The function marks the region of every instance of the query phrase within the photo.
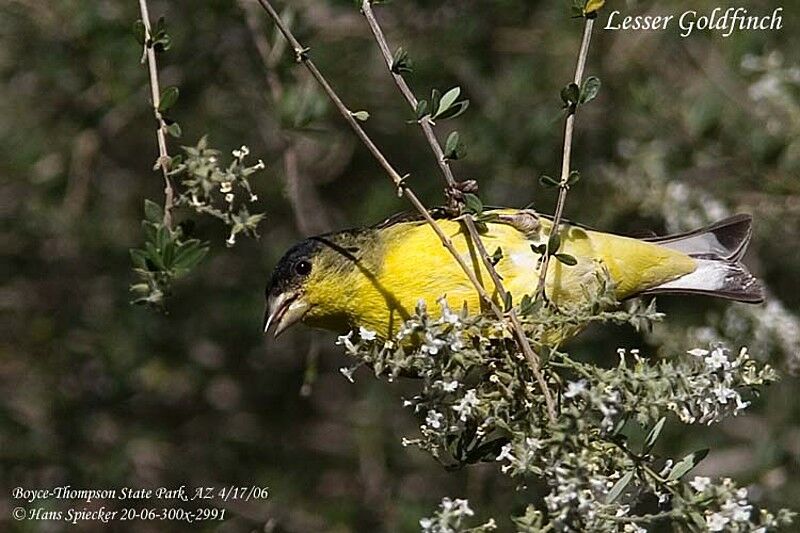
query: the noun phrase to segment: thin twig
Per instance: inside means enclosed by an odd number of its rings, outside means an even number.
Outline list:
[[[379,47],[391,76],[413,110],[417,108],[417,99],[402,75],[392,70],[393,58],[386,38],[373,12],[370,0],[363,0],[361,8]],[[555,404],[544,377],[541,372],[539,358],[532,349],[514,309],[510,308],[508,314],[513,332],[514,331],[517,343],[526,357],[543,394],[550,419],[554,422],[556,418]],[[433,152],[446,182],[448,200],[452,202],[456,199],[455,190],[457,182],[434,131],[430,115],[426,115],[418,121]],[[479,255],[492,280],[501,301],[507,302],[507,292],[504,287],[502,281],[490,259],[471,216],[467,213],[463,218],[470,238],[475,244]],[[498,314],[498,318],[504,322],[505,318],[502,314]]]
[[[282,134],[282,158],[286,191],[294,213],[296,224],[300,232],[306,236],[322,233],[331,229],[331,223],[328,211],[318,196],[313,184],[309,184],[304,190],[300,173],[300,156],[295,139]],[[269,43],[264,35],[264,29],[258,16],[256,0],[239,0],[239,4],[245,15],[245,19],[254,44],[265,70],[265,79],[273,106],[280,105],[285,91],[284,86],[276,70],[285,50],[287,40],[278,37],[274,43]],[[262,136],[266,138],[264,128],[260,128]]]
[[[418,101],[402,75],[392,71],[393,57],[384,34],[372,10],[370,0],[362,0],[362,11],[374,35],[392,77],[412,109],[416,109]],[[448,200],[451,201],[455,198],[454,194],[457,182],[441,147],[435,135],[430,115],[426,115],[418,121],[433,151],[446,182],[448,188],[446,192]]]
[[[258,0],[260,4],[266,11],[289,42],[296,55],[296,60],[304,65],[320,85],[351,128],[392,180],[400,192],[406,197],[425,220],[432,228],[444,246],[451,254],[477,291],[482,301],[486,303],[496,315],[501,316],[503,312],[497,305],[477,278],[474,272],[459,254],[451,241],[436,222],[430,212],[424,206],[416,195],[405,183],[407,176],[401,176],[394,168],[360,125],[351,112],[308,56],[308,49],[302,46],[282,20],[268,0]]]
[[[161,169],[163,175],[165,199],[163,223],[168,229],[172,229],[172,212],[174,204],[174,194],[168,170],[171,159],[168,154],[165,134],[167,126],[159,109],[160,103],[160,90],[155,50],[151,42],[151,27],[146,0],[139,0],[141,16],[145,31],[145,37],[143,63],[146,57],[149,72],[151,95],[154,115],[158,123],[158,127],[156,132],[159,150],[159,156],[156,167]]]
[[[568,181],[570,172],[572,144],[577,103],[569,111],[565,121],[562,163],[559,192],[556,209],[553,219],[551,228],[549,233],[557,232],[562,217],[568,189]],[[589,48],[594,19],[586,16],[584,31],[574,78],[574,83],[580,87],[582,80]],[[551,256],[549,247],[543,258],[536,293],[537,298],[545,298],[545,288],[547,272]]]

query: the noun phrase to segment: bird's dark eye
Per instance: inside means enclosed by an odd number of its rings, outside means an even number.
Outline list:
[[[307,261],[301,261],[295,264],[295,270],[296,273],[302,276],[306,276],[311,272],[312,268],[311,263]]]

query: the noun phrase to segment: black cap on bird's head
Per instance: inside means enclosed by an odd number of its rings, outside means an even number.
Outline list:
[[[275,338],[289,327],[302,319],[310,308],[309,304],[303,300],[305,282],[313,270],[314,258],[322,247],[322,243],[314,239],[305,239],[288,250],[275,267],[272,277],[266,289],[266,298],[267,302],[263,324],[265,333],[273,324],[275,328],[274,334]]]

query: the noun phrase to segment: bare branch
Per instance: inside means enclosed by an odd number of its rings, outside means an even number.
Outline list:
[[[392,70],[393,58],[388,43],[372,9],[370,0],[363,0],[361,8],[380,49],[389,71],[400,91],[413,110],[417,108],[417,99],[402,75]],[[514,309],[512,307],[508,312],[512,330],[514,331],[517,343],[524,354],[543,393],[550,421],[555,421],[556,415],[555,403],[540,368],[539,358],[532,349]],[[457,182],[435,134],[430,116],[426,115],[418,121],[436,158],[445,180],[448,202],[458,204],[456,192]],[[490,259],[470,214],[465,214],[463,218],[470,238],[475,244],[479,255],[492,280],[501,301],[507,302],[507,292]],[[505,316],[498,315],[499,319],[505,321]]]
[[[167,126],[159,109],[160,105],[160,90],[155,50],[150,41],[152,35],[147,3],[147,0],[139,0],[141,16],[145,31],[145,38],[143,62],[147,61],[149,73],[151,94],[154,115],[158,123],[158,127],[156,132],[159,149],[159,155],[156,166],[161,169],[165,186],[165,198],[163,223],[168,229],[172,229],[172,212],[174,204],[174,193],[168,173],[169,164],[171,160],[168,154],[165,134]]]
[[[394,168],[360,125],[353,115],[310,58],[307,49],[300,44],[289,29],[283,22],[274,8],[268,0],[258,0],[286,38],[294,51],[297,61],[303,63],[312,75],[321,86],[347,123],[389,176],[402,194],[406,197],[434,231],[442,243],[454,258],[477,291],[481,299],[497,316],[502,317],[504,313],[497,305],[477,278],[475,273],[458,253],[451,240],[447,237],[417,196],[405,183],[406,176],[401,176]]]
[[[557,232],[562,217],[568,189],[567,185],[570,172],[572,145],[576,108],[574,107],[569,109],[565,124],[561,175],[560,180],[560,188],[556,208],[550,233]],[[574,78],[574,83],[580,87],[582,80],[589,48],[594,19],[586,16],[584,31]],[[536,298],[544,298],[547,272],[551,256],[549,248],[543,258],[536,293]]]

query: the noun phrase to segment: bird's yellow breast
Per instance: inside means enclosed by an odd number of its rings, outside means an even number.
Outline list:
[[[402,322],[412,314],[418,302],[423,299],[430,308],[435,308],[437,300],[445,296],[450,308],[459,309],[464,305],[473,313],[480,312],[480,300],[475,288],[430,227],[423,222],[405,222],[377,230],[381,257],[371,265],[362,264],[347,275],[327,278],[325,291],[335,292],[338,300],[336,313],[319,305],[309,319],[318,325],[329,326],[334,314],[338,321],[365,327],[385,336],[393,334]],[[546,293],[561,309],[577,304],[596,283],[598,270],[605,268],[616,285],[617,297],[623,298],[694,271],[695,261],[686,255],[652,243],[567,225],[562,227],[562,245],[560,251],[576,258],[577,264],[570,267],[553,259],[548,269]],[[539,277],[540,257],[530,246],[541,243],[549,234],[550,222],[541,218],[540,230],[527,234],[506,223],[490,222],[481,239],[490,255],[500,250],[501,257],[496,266],[506,288],[517,302],[523,295],[535,292]],[[441,219],[438,223],[465,262],[471,266],[488,292],[497,298],[493,284],[461,222]]]

